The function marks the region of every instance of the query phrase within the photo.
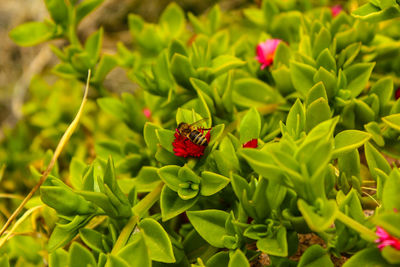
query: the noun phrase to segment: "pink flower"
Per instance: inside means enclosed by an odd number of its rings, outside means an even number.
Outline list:
[[[264,42],[258,44],[256,50],[257,55],[256,58],[259,62],[261,65],[261,70],[265,69],[266,67],[271,65],[273,62],[276,49],[278,45],[281,41],[280,39],[269,39]]]
[[[198,145],[194,143],[186,137],[181,135],[180,135],[178,131],[177,130],[175,134],[174,133],[175,139],[172,144],[174,148],[173,147],[173,152],[174,150],[176,156],[183,157],[199,157],[203,155],[205,150],[206,146],[200,145]],[[205,136],[205,137],[209,143],[210,140],[210,132],[209,130]],[[201,128],[197,130],[201,133],[205,132]]]
[[[332,7],[331,8],[332,16],[335,17],[343,10],[341,6],[340,5],[336,5]]]
[[[243,148],[257,148],[258,144],[258,140],[257,139],[253,139],[249,141],[244,144],[243,143]]]
[[[376,234],[379,238],[375,240],[375,243],[378,243],[378,247],[381,251],[384,247],[388,246],[391,246],[397,250],[400,250],[400,240],[392,236],[388,233],[382,228],[378,226],[376,232]]]
[[[149,119],[151,118],[151,110],[148,108],[144,108],[143,110],[143,114]]]

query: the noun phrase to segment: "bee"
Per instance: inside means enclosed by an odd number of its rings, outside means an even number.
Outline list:
[[[180,135],[185,137],[195,144],[203,146],[207,146],[208,142],[204,135],[198,130],[197,129],[194,125],[198,124],[202,122],[207,119],[202,119],[191,124],[190,124],[183,122],[182,122],[178,125],[177,130]],[[209,130],[212,128],[206,128],[208,129],[203,128],[203,130]]]

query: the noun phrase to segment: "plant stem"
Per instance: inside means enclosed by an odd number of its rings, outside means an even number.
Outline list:
[[[111,254],[117,254],[121,248],[123,248],[134,230],[141,217],[153,206],[155,202],[159,200],[164,183],[160,182],[158,186],[154,190],[148,194],[138,203],[132,208],[133,214],[131,218],[130,218],[128,222],[122,230],[112,250]]]
[[[353,219],[346,215],[340,211],[338,211],[337,218],[340,221],[360,234],[362,238],[368,241],[372,242],[377,239],[375,232],[366,227]]]
[[[83,112],[83,109],[85,105],[87,100],[87,96],[89,88],[89,84],[91,73],[89,69],[88,74],[87,81],[83,98],[79,109],[76,116],[67,129],[58,144],[49,164],[46,169],[43,173],[39,181],[31,191],[27,195],[22,202],[8,219],[0,231],[0,236],[2,235],[11,223],[18,215],[22,210],[26,204],[45,181],[53,168],[58,158],[69,139],[78,125]]]

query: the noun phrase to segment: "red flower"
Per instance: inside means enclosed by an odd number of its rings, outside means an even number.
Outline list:
[[[249,141],[244,144],[243,143],[243,148],[257,148],[258,144],[258,139],[253,139]]]
[[[396,100],[400,98],[400,88],[398,88],[395,93],[395,98]]]
[[[375,240],[375,243],[378,243],[378,247],[381,251],[384,247],[388,246],[391,246],[397,250],[400,250],[400,240],[392,236],[388,233],[382,228],[378,226],[376,232],[376,234],[379,238]]]
[[[256,60],[258,60],[261,65],[261,70],[262,70],[269,66],[273,63],[275,52],[277,48],[277,47],[281,41],[280,39],[267,39],[266,41],[258,44],[256,48],[256,54],[257,52]]]
[[[150,109],[148,108],[144,108],[143,110],[143,114],[149,119],[150,119],[152,114]]]
[[[205,150],[206,146],[198,145],[194,143],[186,137],[180,135],[178,131],[177,130],[175,134],[174,133],[175,139],[172,144],[174,148],[173,147],[173,152],[174,150],[176,156],[183,157],[199,157],[203,155]],[[210,131],[208,131],[205,136],[205,137],[209,143],[210,140]],[[197,130],[201,132],[199,133],[201,133],[205,132],[201,128]]]
[[[340,5],[336,5],[332,7],[331,8],[331,12],[333,17],[335,17],[343,10],[341,6]]]

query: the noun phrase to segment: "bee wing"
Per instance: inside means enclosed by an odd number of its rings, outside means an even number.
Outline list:
[[[190,126],[193,126],[198,125],[206,121],[207,119],[208,121],[208,118],[205,118],[201,119],[190,124]]]

